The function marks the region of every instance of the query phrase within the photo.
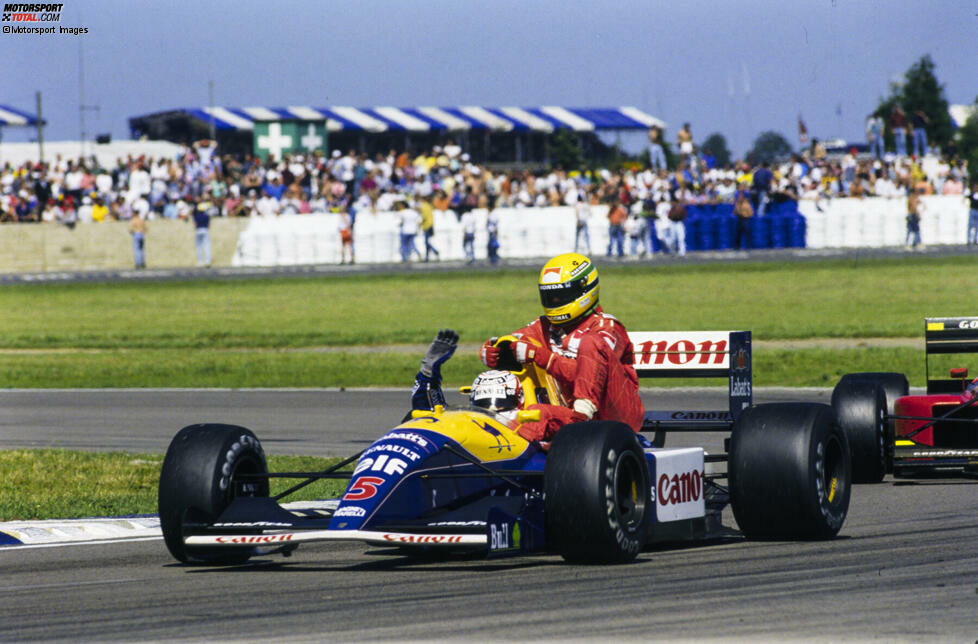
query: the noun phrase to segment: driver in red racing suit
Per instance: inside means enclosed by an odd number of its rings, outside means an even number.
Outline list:
[[[529,439],[550,440],[559,428],[567,423],[593,419],[614,420],[627,424],[636,432],[640,431],[645,410],[638,394],[638,379],[633,366],[634,359],[633,348],[624,326],[614,317],[605,313],[598,304],[598,272],[588,258],[575,252],[556,256],[546,263],[540,273],[539,286],[544,315],[512,334],[521,340],[510,345],[514,357],[521,363],[534,362],[555,378],[569,407],[543,405],[541,422],[522,424],[520,434]],[[498,364],[500,351],[492,338],[484,344],[480,353],[483,363],[491,369]]]

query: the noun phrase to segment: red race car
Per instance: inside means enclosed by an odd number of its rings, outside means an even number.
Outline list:
[[[884,473],[889,472],[898,477],[950,471],[978,474],[978,379],[970,380],[968,366],[978,367],[978,317],[925,318],[925,346],[926,394],[909,395],[906,377],[897,373],[857,373],[844,376],[834,390],[832,402],[842,425],[849,435],[853,456],[854,479],[866,482],[882,480]],[[857,476],[857,469],[861,469],[863,476]]]

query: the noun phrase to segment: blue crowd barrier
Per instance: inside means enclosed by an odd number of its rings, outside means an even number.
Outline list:
[[[775,248],[804,248],[806,243],[807,223],[799,211],[795,201],[771,202],[765,215],[751,218],[748,222],[748,246],[752,249]],[[733,212],[733,205],[728,203],[716,204],[696,204],[687,206],[687,218],[685,222],[687,251],[733,250],[736,239],[737,219]],[[654,217],[650,222],[650,235],[654,253],[662,251],[655,229]]]

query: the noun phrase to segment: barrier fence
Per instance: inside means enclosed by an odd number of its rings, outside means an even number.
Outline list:
[[[904,246],[906,239],[906,199],[839,199],[816,204],[810,201],[773,204],[768,214],[749,220],[750,248],[864,248]],[[213,266],[266,266],[339,263],[340,259],[339,215],[292,215],[273,218],[219,218],[212,221]],[[133,267],[132,247],[125,221],[78,225],[71,229],[55,224],[0,224],[0,272],[84,270]],[[541,257],[575,250],[576,217],[571,207],[498,209],[500,254],[503,258]],[[962,196],[929,196],[922,199],[921,235],[924,245],[965,244],[969,206]],[[732,250],[736,236],[736,221],[729,204],[689,206],[685,224],[689,252]],[[193,224],[181,220],[151,220],[146,244],[149,267],[178,267],[195,265]],[[357,263],[400,262],[400,241],[394,213],[360,213],[354,228]],[[436,211],[433,243],[443,260],[464,260],[462,226],[452,211]],[[577,250],[602,257],[608,249],[607,206],[593,206],[589,228],[591,247],[579,246]],[[479,261],[487,258],[486,210],[476,210],[475,256]],[[649,241],[655,251],[661,250],[653,223]],[[424,253],[424,237],[418,234],[415,244]],[[626,237],[626,254],[631,245]]]
[[[906,199],[869,198],[865,199],[837,199],[816,204],[812,201],[771,203],[765,215],[752,217],[748,222],[749,249],[901,246],[906,242]],[[331,214],[279,216],[272,219],[252,218],[240,235],[232,263],[236,266],[267,266],[340,262],[339,215]],[[606,254],[609,238],[607,206],[593,206],[589,227],[590,249],[582,244],[575,249],[576,218],[572,207],[498,209],[500,255],[514,258],[537,257],[578,250],[596,255]],[[689,205],[685,225],[688,251],[734,250],[737,223],[732,204]],[[356,259],[360,263],[400,262],[400,240],[395,213],[380,212],[358,214],[354,228]],[[965,242],[968,212],[967,202],[960,196],[924,196],[921,229],[924,244],[961,244]],[[435,211],[433,244],[442,260],[464,260],[462,225],[453,211]],[[481,261],[487,258],[486,210],[476,210],[475,257]],[[653,220],[648,232],[653,250],[661,251]],[[414,241],[420,253],[424,253],[424,237],[419,234]],[[630,245],[626,239],[626,254]]]

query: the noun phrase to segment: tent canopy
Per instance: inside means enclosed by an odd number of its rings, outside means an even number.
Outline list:
[[[39,120],[33,115],[18,109],[5,105],[0,105],[0,126],[36,126]]]
[[[580,132],[591,132],[603,130],[643,130],[655,125],[665,128],[664,122],[634,107],[596,108],[573,108],[554,106],[524,107],[484,107],[474,106],[401,108],[384,106],[361,108],[339,106],[325,107],[290,106],[286,107],[209,107],[183,108],[129,119],[134,132],[143,129],[142,125],[157,118],[179,114],[207,124],[213,123],[215,129],[225,131],[251,131],[255,121],[264,121],[298,119],[305,120],[326,120],[330,132],[424,132],[486,130],[493,132],[550,132],[562,128]]]

